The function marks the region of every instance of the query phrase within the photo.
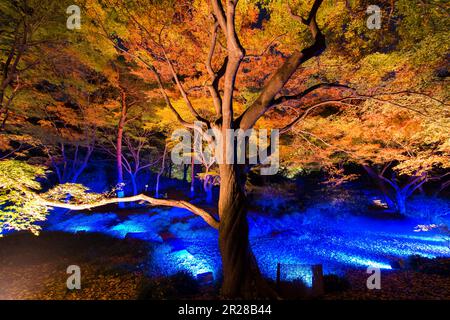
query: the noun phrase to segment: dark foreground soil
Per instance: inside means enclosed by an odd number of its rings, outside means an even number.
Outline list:
[[[38,237],[28,234],[13,234],[0,239],[0,299],[135,299],[141,283],[144,279],[143,270],[145,266],[145,259],[147,255],[145,244],[134,241],[128,241],[118,240],[95,234],[86,234],[44,233]],[[66,284],[67,278],[71,275],[66,273],[69,265],[79,265],[81,272],[81,280],[82,288],[78,290],[68,290]]]
[[[36,237],[27,233],[19,233],[0,238],[0,299],[50,299],[67,300],[136,299],[140,298],[167,299],[189,298],[200,299],[214,299],[218,297],[217,287],[203,288],[192,295],[190,288],[184,288],[184,294],[177,294],[176,285],[172,286],[173,281],[149,279],[143,274],[150,257],[146,243],[133,240],[120,240],[97,234],[72,234],[53,232],[44,232],[41,236]],[[381,275],[381,290],[367,290],[366,281],[369,275],[363,270],[349,270],[345,277],[345,285],[340,278],[337,284],[332,285],[321,299],[348,299],[352,300],[359,299],[393,300],[406,299],[441,299],[450,300],[450,274],[435,274],[428,272],[404,271],[384,271]],[[66,272],[68,265],[76,265],[80,266],[82,288],[78,290],[67,290],[66,281],[69,276]],[[180,277],[185,285],[191,282]],[[168,283],[170,287],[170,295],[166,294]]]
[[[450,276],[411,271],[381,271],[381,289],[368,290],[366,285],[367,279],[370,275],[364,270],[352,270],[347,272],[345,277],[349,284],[349,289],[333,293],[326,293],[323,299],[332,300],[392,300],[450,300]]]

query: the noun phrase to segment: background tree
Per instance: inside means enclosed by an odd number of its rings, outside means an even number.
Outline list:
[[[111,64],[112,70],[109,75],[110,81],[117,90],[117,101],[110,101],[117,106],[108,117],[108,123],[112,124],[104,128],[102,136],[104,149],[110,154],[114,153],[116,159],[117,177],[117,185],[121,187],[124,183],[124,177],[123,170],[125,169],[129,175],[134,194],[137,194],[138,186],[136,180],[138,173],[144,169],[150,168],[154,161],[150,161],[152,151],[157,149],[151,147],[150,142],[150,137],[155,134],[149,129],[155,127],[151,114],[156,111],[148,105],[153,102],[146,93],[150,86],[144,82],[140,78],[133,74],[134,70],[131,66],[119,59]],[[144,161],[144,154],[149,162]]]
[[[19,1],[5,1],[0,4],[0,67],[1,71],[0,84],[0,133],[1,149],[5,151],[5,156],[12,155],[22,149],[33,146],[32,135],[23,140],[23,135],[12,134],[7,130],[6,126],[9,121],[13,126],[22,121],[22,117],[16,115],[16,110],[22,107],[17,99],[34,84],[30,81],[35,74],[35,70],[45,59],[43,54],[44,48],[58,42],[61,30],[60,20],[61,16],[56,17],[51,13],[60,10],[63,4],[52,1],[45,1],[21,0]],[[46,31],[50,29],[54,31],[49,35]]]
[[[367,8],[361,1],[346,7],[344,2],[338,4],[344,10],[336,10],[336,6],[324,5],[318,23],[328,26],[322,33],[316,22],[316,15],[322,2],[298,4],[296,10],[287,10],[285,3],[272,2],[264,7],[271,13],[264,16],[241,14],[259,11],[254,4],[231,1],[224,4],[220,1],[193,3],[188,1],[167,6],[163,4],[140,5],[136,8],[122,1],[108,1],[115,9],[109,12],[91,4],[92,14],[102,26],[103,35],[114,43],[114,47],[130,59],[140,63],[149,76],[154,78],[167,105],[181,125],[192,129],[194,120],[204,123],[207,128],[215,128],[225,133],[227,129],[252,129],[264,114],[270,115],[277,110],[299,110],[289,122],[280,129],[285,133],[313,111],[322,107],[330,108],[356,106],[358,101],[383,100],[378,92],[366,92],[371,85],[351,87],[347,83],[350,77],[357,83],[364,82],[355,75],[371,73],[364,69],[358,74],[353,68],[343,72],[341,66],[349,66],[355,58],[363,62],[369,56],[367,65],[376,70],[374,78],[387,76],[379,74],[400,61],[398,56],[384,57],[371,48],[388,48],[396,43],[397,30],[390,32],[391,25],[383,25],[389,36],[367,32],[364,19],[358,19]],[[245,189],[247,166],[225,164],[218,166],[221,182],[218,208],[220,220],[219,239],[224,274],[223,293],[227,296],[242,296],[247,297],[261,293],[268,294],[248,243],[247,206]],[[202,90],[196,90],[200,82],[207,83],[206,87],[212,111],[204,112],[194,107],[194,101],[188,94],[195,96],[203,94]],[[318,68],[312,63],[306,63],[312,58],[321,55],[325,49],[325,34],[329,38],[330,50],[325,58],[333,65],[324,69],[321,62]],[[368,37],[365,44],[341,40],[349,34]],[[299,29],[304,24],[309,32],[301,32],[288,36],[284,42],[279,40],[282,35]],[[185,108],[176,108],[173,102],[175,96],[185,103]],[[342,34],[336,33],[349,21],[354,24]],[[205,33],[203,27],[207,21],[212,21],[210,34]],[[163,81],[169,78],[174,81],[174,86],[166,89]],[[351,59],[346,58],[345,54],[333,55],[340,50],[352,52]],[[122,20],[128,21],[126,33],[119,27]],[[385,63],[391,59],[389,67],[379,68],[373,64]],[[319,97],[313,104],[308,104],[303,98]],[[326,92],[325,89],[342,87],[351,89]],[[246,53],[243,47],[247,45],[257,49]],[[246,104],[239,116],[239,100]],[[302,18],[292,12],[310,12]],[[306,89],[298,90],[297,84],[301,81]],[[253,62],[258,59],[259,68],[252,68]],[[295,73],[305,63],[304,72]],[[390,18],[394,21],[395,7]],[[441,59],[437,53],[435,63]],[[178,95],[171,90],[178,89]],[[398,105],[406,109],[411,107]],[[294,113],[283,111],[287,115]]]
[[[245,130],[253,128],[278,128],[285,134],[283,147],[288,157],[285,165],[297,170],[310,166],[333,169],[339,175],[345,162],[376,167],[396,160],[386,172],[402,174],[407,178],[446,169],[448,159],[445,122],[439,120],[448,104],[448,90],[445,80],[448,75],[448,29],[448,15],[437,2],[425,1],[380,1],[380,7],[388,14],[379,31],[366,29],[367,1],[291,1],[289,6],[283,1],[171,1],[85,0],[83,9],[88,17],[77,35],[79,42],[48,49],[45,54],[52,58],[58,53],[71,61],[83,61],[86,67],[66,68],[59,66],[56,70],[71,70],[76,76],[70,76],[71,90],[87,93],[78,98],[102,97],[93,102],[108,110],[111,99],[106,93],[112,81],[108,80],[109,62],[121,58],[133,66],[133,74],[154,86],[144,92],[148,97],[163,101],[165,105],[157,104],[158,110],[146,111],[147,104],[138,104],[141,117],[135,131],[123,131],[133,142],[129,150],[139,148],[148,121],[152,123],[166,119],[173,124],[167,128],[183,127],[198,131],[193,122],[201,122],[204,129],[213,128],[224,134],[229,130]],[[251,165],[225,163],[218,166],[220,185],[218,208],[219,222],[203,210],[186,202],[164,199],[156,199],[143,195],[124,198],[120,201],[147,201],[152,204],[179,206],[202,216],[208,224],[219,229],[219,239],[224,277],[222,292],[225,296],[250,298],[274,296],[263,280],[248,240],[246,180]],[[119,201],[111,198],[82,196],[79,202],[63,204],[59,195],[51,199],[36,195],[37,201],[46,207],[59,206],[74,209],[84,209]],[[32,114],[42,109],[25,108],[37,100],[24,99],[16,113],[26,125],[43,119],[42,114]],[[89,70],[95,70],[94,75],[102,74],[105,80],[94,84],[102,90],[95,90],[84,83],[83,79],[91,79]],[[227,138],[218,156],[223,158],[232,151],[236,153],[236,144],[229,150]],[[408,129],[413,129],[423,137],[416,143]],[[56,75],[49,83],[62,87],[61,79]],[[25,126],[10,123],[8,131],[18,130]],[[113,104],[115,112],[121,108],[116,94]],[[118,118],[107,122],[115,128],[119,122]],[[110,137],[117,147],[117,130]],[[58,113],[53,122],[60,122],[64,115]],[[133,159],[136,152],[130,151],[126,158]],[[416,19],[426,12],[428,19]],[[54,106],[54,100],[40,106]],[[35,91],[29,94],[34,98],[40,96]],[[67,99],[63,99],[63,107],[68,108]],[[77,107],[93,104],[77,103]],[[389,131],[389,138],[382,134]]]

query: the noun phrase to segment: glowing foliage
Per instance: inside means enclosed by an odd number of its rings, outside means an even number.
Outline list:
[[[27,164],[26,162],[14,160],[0,160],[0,235],[6,231],[17,230],[15,231],[27,230],[37,235],[41,229],[39,222],[45,221],[47,216],[49,207],[46,201],[75,204],[88,204],[98,202],[109,195],[90,192],[88,188],[78,184],[62,184],[58,185],[44,193],[40,192],[42,188],[39,179],[45,179],[46,171],[44,167],[36,165]]]
[[[9,230],[28,230],[37,235],[41,228],[36,223],[46,220],[47,208],[38,202],[34,194],[41,189],[40,183],[36,179],[45,175],[45,168],[38,166],[30,165],[20,161],[10,160],[0,161],[0,234]]]
[[[80,184],[67,183],[63,184],[59,184],[42,195],[45,199],[57,202],[65,202],[75,204],[88,204],[97,202],[104,199],[105,195],[91,192],[88,188]]]

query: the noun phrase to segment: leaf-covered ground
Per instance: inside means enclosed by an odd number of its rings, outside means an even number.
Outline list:
[[[414,232],[414,228],[424,220],[400,219],[392,219],[337,213],[338,209],[328,204],[311,207],[304,211],[281,213],[275,211],[264,213],[253,211],[249,213],[250,242],[263,274],[275,281],[277,262],[291,269],[286,274],[285,280],[291,280],[298,277],[310,283],[310,272],[304,273],[304,265],[323,264],[325,274],[334,273],[342,274],[342,269],[376,267],[386,270],[391,269],[391,262],[413,255],[419,255],[429,258],[440,257],[450,257],[450,248],[446,238],[435,232]],[[125,213],[114,212],[54,213],[49,217],[47,230],[75,233],[82,231],[89,232],[97,232],[121,239],[125,238],[127,234],[145,241],[152,247],[146,274],[150,276],[169,276],[179,271],[189,271],[195,276],[200,273],[213,272],[215,279],[220,273],[221,265],[217,231],[211,228],[201,219],[182,209],[141,208]]]
[[[146,254],[146,246],[136,241],[126,241],[95,234],[81,234],[45,233],[38,237],[28,234],[14,234],[0,239],[0,299],[128,299],[135,299],[144,278],[142,271]],[[81,290],[67,290],[66,281],[69,276],[66,272],[68,265],[78,265],[81,270]]]
[[[143,274],[147,267],[145,259],[149,254],[147,245],[137,240],[122,240],[98,234],[72,234],[57,232],[45,232],[39,237],[21,233],[5,236],[0,241],[0,299],[60,299],[67,300],[88,299],[136,299],[140,297],[143,287],[151,281]],[[350,286],[346,289],[340,289],[336,292],[328,292],[322,298],[327,299],[441,299],[450,300],[450,276],[434,274],[422,272],[382,270],[381,277],[381,290],[367,290],[366,283],[368,275],[363,269],[348,269],[344,276]],[[171,282],[166,280],[153,281],[150,298],[186,298],[185,294],[178,295],[171,287]],[[67,290],[66,285],[67,276],[66,269],[71,264],[79,265],[82,273],[82,290]],[[201,299],[213,299],[218,297],[218,289],[211,286],[202,289],[188,298]],[[171,289],[170,296],[167,295],[167,289]]]
[[[363,270],[352,270],[346,273],[346,277],[350,284],[350,289],[342,292],[332,293],[328,293],[323,297],[328,300],[340,299],[349,300],[450,300],[450,276],[432,274],[428,274],[420,272],[408,271],[391,271],[386,270],[381,273],[381,290],[374,289],[372,290],[367,289],[366,282],[369,275]]]

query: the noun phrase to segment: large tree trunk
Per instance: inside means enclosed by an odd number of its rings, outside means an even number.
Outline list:
[[[221,179],[219,203],[218,207],[220,219],[219,232],[219,243],[222,259],[223,275],[222,296],[230,298],[246,298],[244,299],[275,297],[275,293],[272,291],[262,277],[255,258],[250,247],[248,236],[249,232],[247,217],[247,200],[244,189],[245,177],[239,173],[239,168],[235,165],[224,165],[220,166]]]

